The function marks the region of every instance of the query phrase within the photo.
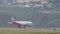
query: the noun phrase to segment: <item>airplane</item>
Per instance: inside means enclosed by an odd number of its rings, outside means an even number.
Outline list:
[[[30,21],[16,21],[14,18],[14,16],[12,16],[12,22],[8,22],[8,23],[18,25],[18,28],[21,28],[21,26],[24,26],[25,29],[27,25],[27,27],[32,26],[32,22]]]

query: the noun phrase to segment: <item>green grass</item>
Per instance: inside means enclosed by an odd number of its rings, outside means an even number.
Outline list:
[[[0,28],[0,34],[60,34],[60,30],[58,29],[59,30],[48,29],[44,29],[40,28],[42,29],[38,29],[26,28],[27,29],[19,28]]]

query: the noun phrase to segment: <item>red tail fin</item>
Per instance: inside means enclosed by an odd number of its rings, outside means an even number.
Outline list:
[[[12,17],[12,22],[16,21],[15,20],[13,16]]]
[[[14,16],[12,16],[12,23],[17,25],[19,24],[15,22]]]

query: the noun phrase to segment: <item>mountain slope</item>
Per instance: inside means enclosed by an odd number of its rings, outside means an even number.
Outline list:
[[[23,20],[32,21],[33,23],[33,27],[38,28],[43,27],[44,28],[48,27],[46,28],[55,27],[60,27],[60,11],[52,10],[41,10],[37,8],[32,9],[30,8],[1,8],[0,11],[0,26],[3,27],[18,27],[16,25],[12,25],[7,23],[7,22],[11,21],[11,16],[13,15],[16,20]]]

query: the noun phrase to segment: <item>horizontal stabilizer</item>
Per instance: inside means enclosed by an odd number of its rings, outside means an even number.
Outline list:
[[[7,22],[10,24],[12,24],[12,22]]]

